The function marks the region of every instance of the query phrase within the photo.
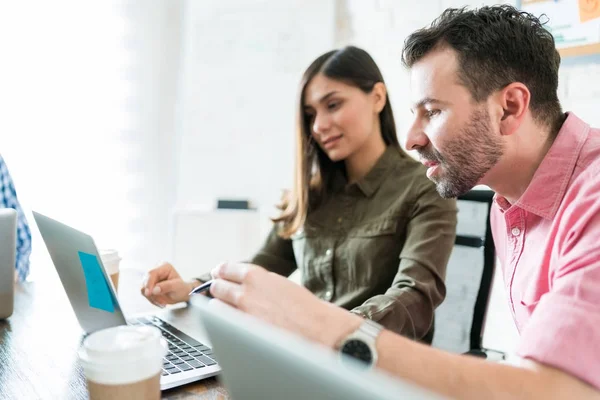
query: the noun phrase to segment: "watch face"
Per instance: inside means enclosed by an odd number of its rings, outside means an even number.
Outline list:
[[[355,339],[351,339],[344,344],[341,350],[342,353],[353,357],[358,360],[362,361],[370,365],[371,365],[373,361],[373,356],[371,350],[368,345],[364,342],[360,340]]]

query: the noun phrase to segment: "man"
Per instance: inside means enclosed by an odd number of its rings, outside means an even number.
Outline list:
[[[535,17],[505,5],[472,10],[447,9],[430,27],[415,32],[406,41],[402,58],[411,72],[414,121],[408,136],[407,148],[417,150],[441,196],[454,197],[469,190],[477,184],[486,184],[497,192],[491,217],[497,253],[501,260],[510,306],[521,339],[516,353],[524,360],[518,367],[487,362],[476,358],[451,354],[419,344],[385,330],[370,334],[378,356],[377,367],[450,397],[479,399],[564,398],[584,399],[600,397],[600,131],[592,128],[572,114],[563,114],[557,96],[559,58],[552,36]],[[348,337],[366,324],[359,318],[315,298],[305,290],[255,266],[240,264],[224,264],[215,269],[211,294],[230,305],[333,348],[344,348]]]
[[[16,261],[16,279],[19,281],[25,281],[29,272],[29,258],[31,251],[31,236],[27,221],[18,201],[14,185],[6,165],[1,155],[0,157],[0,208],[14,208],[17,212],[17,238]]]

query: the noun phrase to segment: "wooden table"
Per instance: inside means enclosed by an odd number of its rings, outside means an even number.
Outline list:
[[[82,340],[82,333],[64,290],[55,273],[42,281],[16,285],[14,313],[8,320],[0,320],[0,399],[88,399],[85,379],[77,358],[77,352]],[[129,313],[138,313],[150,311],[155,307],[147,302],[139,292],[141,272],[132,270],[122,270],[119,285],[119,297],[122,308]],[[222,385],[214,377],[163,392],[163,399],[203,399],[225,400],[230,398]]]

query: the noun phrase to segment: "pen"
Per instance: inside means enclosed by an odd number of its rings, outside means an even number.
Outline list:
[[[190,296],[193,294],[199,294],[209,290],[213,282],[213,280],[210,280],[194,288],[189,294]]]

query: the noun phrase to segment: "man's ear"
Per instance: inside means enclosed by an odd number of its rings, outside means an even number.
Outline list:
[[[501,114],[499,123],[501,135],[511,135],[517,131],[526,115],[529,109],[531,95],[527,86],[519,82],[513,82],[507,86],[498,93],[498,101],[501,108],[500,112]]]
[[[371,94],[374,96],[374,110],[376,113],[380,113],[386,105],[387,99],[387,90],[385,84],[381,82],[377,82],[374,86]]]

